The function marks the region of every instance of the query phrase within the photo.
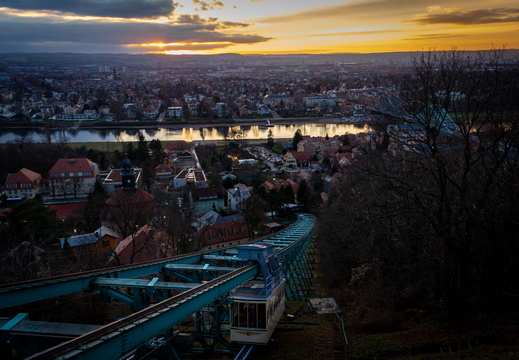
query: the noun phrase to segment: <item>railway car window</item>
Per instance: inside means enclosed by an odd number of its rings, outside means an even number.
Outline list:
[[[233,322],[232,326],[239,327],[247,327],[247,303],[237,302],[232,303],[233,316],[232,320]]]
[[[239,312],[238,327],[247,327],[247,304],[245,303],[237,303],[239,304],[239,308],[238,310]]]
[[[257,310],[258,320],[258,325],[257,327],[261,329],[266,329],[267,320],[266,315],[266,304],[257,304],[258,306]]]
[[[257,326],[257,304],[251,303],[253,304],[248,304],[248,326],[246,327],[252,328],[256,328]]]

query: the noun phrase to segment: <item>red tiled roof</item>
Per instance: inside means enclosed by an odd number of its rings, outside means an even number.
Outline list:
[[[223,198],[225,193],[222,187],[212,187],[208,188],[199,188],[191,189],[191,192],[194,198],[197,199],[211,197]]]
[[[213,244],[235,240],[247,238],[249,237],[248,228],[246,222],[242,218],[237,220],[229,221],[205,226],[201,231],[205,245]]]
[[[95,168],[95,163],[90,160],[86,158],[64,158],[58,160],[54,165],[49,172],[49,174],[54,173],[73,172],[77,172],[81,173],[81,177],[83,172],[91,172],[91,176],[96,176],[98,172],[97,166]]]
[[[120,189],[106,201],[106,205],[111,206],[120,206],[123,204],[128,204],[149,203],[155,201],[155,197],[144,190],[140,188],[137,188],[131,191],[125,191],[124,189]]]
[[[6,183],[15,182],[34,182],[42,177],[40,174],[30,170],[26,168],[23,168],[16,173],[10,173],[7,178]]]
[[[132,263],[136,263],[153,260],[172,255],[174,249],[168,249],[167,244],[167,237],[162,231],[157,231],[148,225],[145,225],[135,234],[128,236],[125,240],[121,241],[115,250],[115,254],[110,261],[112,263],[127,264]]]
[[[310,160],[310,157],[309,152],[305,151],[300,151],[302,152],[291,152],[293,156],[297,159],[301,159]]]
[[[30,183],[31,185],[31,189],[35,189],[35,184],[41,179],[41,175],[31,170],[24,168],[19,171],[15,173],[11,173],[7,174],[7,179],[5,180],[5,184],[9,184]]]
[[[168,152],[178,152],[186,149],[186,143],[183,141],[179,142],[167,143],[166,142],[165,147]]]
[[[172,172],[172,168],[169,166],[165,164],[160,164],[155,168],[155,172],[157,173],[164,172]]]

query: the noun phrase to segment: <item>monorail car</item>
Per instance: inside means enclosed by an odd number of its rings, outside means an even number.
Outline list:
[[[231,342],[251,344],[267,344],[285,309],[285,278],[280,264],[274,250],[274,246],[269,243],[257,243],[238,247],[238,258],[258,261],[260,271],[256,277],[243,284],[232,292],[230,338]]]

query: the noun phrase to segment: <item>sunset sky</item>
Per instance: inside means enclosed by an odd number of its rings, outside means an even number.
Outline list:
[[[192,53],[246,53],[269,54],[304,53],[417,51],[435,49],[484,50],[496,47],[519,49],[519,0],[496,0],[492,1],[470,0],[266,0],[75,0],[1,0],[0,5],[0,52],[29,52],[132,53],[165,52],[173,54]]]

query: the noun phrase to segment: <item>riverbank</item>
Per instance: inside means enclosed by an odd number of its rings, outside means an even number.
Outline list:
[[[6,121],[0,122],[0,128],[9,129],[36,129],[53,131],[56,130],[73,129],[77,130],[82,129],[92,129],[96,130],[109,129],[143,129],[176,128],[181,129],[187,127],[197,129],[208,127],[258,126],[265,125],[267,118],[256,118],[254,119],[214,119],[171,121],[92,121],[88,120],[82,121],[39,121],[35,122],[27,121]],[[349,118],[346,120],[336,117],[292,117],[290,118],[269,118],[271,126],[280,125],[309,124],[346,124],[362,126],[370,122],[370,117],[358,118]]]
[[[270,136],[276,141],[292,138],[297,130],[300,130],[303,136],[309,136],[332,137],[336,135],[365,133],[369,131],[384,131],[385,126],[379,126],[379,122],[344,122],[337,118],[300,118],[294,119],[284,118],[272,120],[270,126],[264,121],[255,121],[247,120],[223,122],[162,122],[158,123],[142,122],[127,122],[89,123],[83,122],[75,124],[69,123],[50,124],[46,123],[0,123],[0,144],[13,141],[22,142],[68,143],[89,142],[127,142],[138,141],[141,135],[148,141],[155,139],[163,141],[177,141],[196,142],[210,140],[225,140],[237,134],[241,139],[266,141]],[[228,130],[232,127],[242,132],[234,134]]]

